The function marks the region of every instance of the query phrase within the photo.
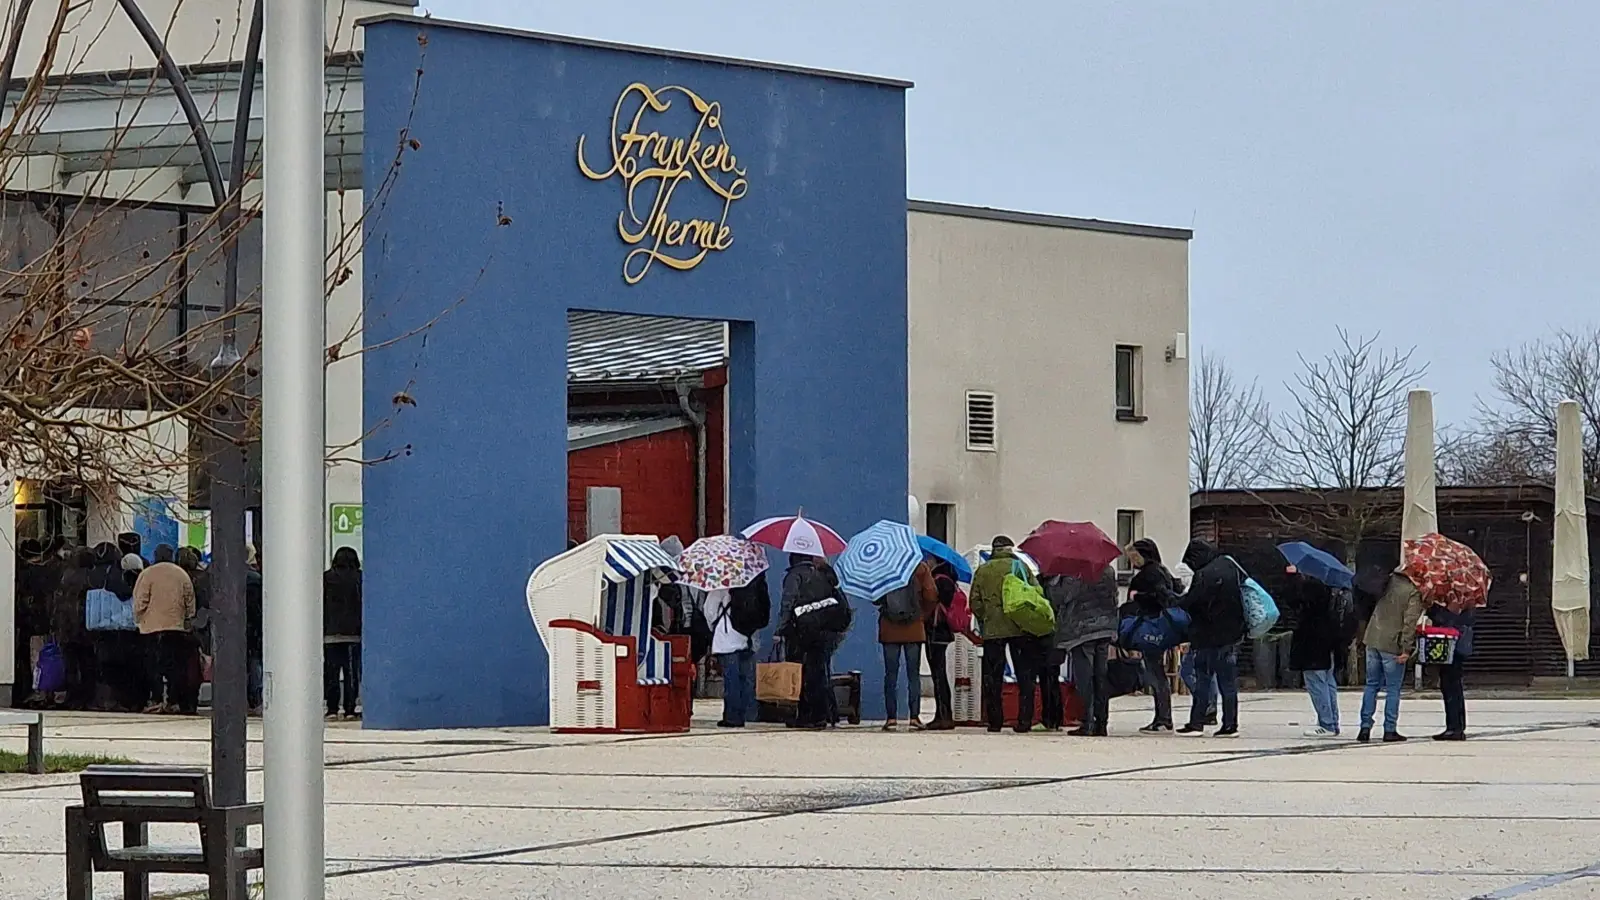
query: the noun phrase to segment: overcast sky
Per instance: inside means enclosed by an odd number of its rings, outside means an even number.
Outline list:
[[[896,76],[916,82],[909,96],[909,195],[919,198],[1192,228],[1192,340],[1278,390],[1301,354],[1326,353],[1336,324],[1410,347],[1429,363],[1441,421],[1462,421],[1488,386],[1488,354],[1561,325],[1600,322],[1600,2],[1422,0],[992,0],[983,4],[942,0],[713,0],[541,2],[522,0],[424,0],[436,16],[648,45]]]

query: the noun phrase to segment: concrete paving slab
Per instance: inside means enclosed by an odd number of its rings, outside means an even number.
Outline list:
[[[1600,701],[1469,700],[1478,739],[1459,745],[1419,741],[1392,747],[1314,744],[1300,737],[1310,709],[1301,693],[1245,696],[1245,739],[1138,738],[1130,732],[1149,719],[1148,701],[1117,701],[1111,740],[1085,740],[1056,735],[885,734],[866,728],[815,734],[763,728],[650,738],[555,736],[522,728],[391,734],[333,722],[327,732],[329,896],[335,900],[560,897],[830,898],[1052,896],[1317,898],[1514,896],[1532,900],[1600,895],[1594,879],[1540,880],[1592,864],[1600,846],[1600,754],[1589,753],[1599,732]],[[60,810],[78,795],[73,777],[0,776],[0,899],[31,900],[61,896]],[[205,720],[84,715],[51,723],[53,749],[87,747],[148,762],[208,761]],[[1402,727],[1422,737],[1443,720],[1435,698],[1408,698]],[[0,732],[0,746],[22,745],[22,731]],[[200,886],[194,879],[161,879],[157,887]],[[1340,697],[1349,722],[1360,696]],[[261,773],[253,772],[250,793],[259,797]],[[108,878],[97,895],[118,895]]]
[[[1124,779],[1104,779],[1018,788],[1005,792],[911,800],[845,812],[852,815],[918,814],[955,814],[981,818],[999,814],[1053,816],[1077,813],[1157,817],[1213,815],[1213,811],[1226,811],[1230,815],[1308,819],[1323,818],[1344,824],[1371,818],[1454,817],[1479,820],[1536,818],[1600,820],[1600,790],[1579,790],[1567,785],[1428,785],[1404,783],[1358,783],[1339,781],[1280,783],[1260,780],[1243,789],[1236,781],[1220,782],[1195,778],[1182,782],[1182,813],[1170,799],[1174,788],[1170,781],[1137,782]]]
[[[659,900],[742,900],[804,896],[808,900],[988,900],[1007,897],[1133,897],[1157,899],[1205,897],[1236,897],[1266,900],[1434,900],[1465,897],[1501,886],[1505,879],[1443,876],[1245,875],[1236,874],[1028,872],[984,873],[899,871],[895,872],[811,870],[800,872],[730,869],[579,867],[523,867],[496,865],[451,866],[337,878],[328,882],[327,900],[412,900],[419,897],[493,897],[497,900],[566,900],[601,897],[652,898]]]
[[[1526,820],[1515,822],[1364,820],[1332,841],[1326,821],[1219,817],[1206,820],[1084,816],[995,818],[977,829],[970,820],[939,816],[903,816],[888,824],[879,817],[811,814],[718,827],[714,839],[688,845],[676,839],[632,838],[530,854],[516,859],[549,863],[674,865],[690,862],[733,864],[754,868],[798,868],[826,865],[920,869],[975,869],[1002,864],[1019,869],[1083,868],[1124,871],[1147,869],[1212,869],[1268,872],[1316,871],[1384,874],[1438,871],[1528,876],[1585,866],[1600,843],[1600,822]],[[1505,851],[1513,840],[1520,847],[1514,855]]]

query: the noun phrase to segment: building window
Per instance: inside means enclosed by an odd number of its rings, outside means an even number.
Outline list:
[[[966,412],[966,443],[968,451],[982,451],[991,452],[997,450],[996,405],[996,395],[990,392],[968,391],[965,396]]]
[[[1115,370],[1115,386],[1116,415],[1119,421],[1143,421],[1142,396],[1142,351],[1140,347],[1129,345],[1118,345],[1116,349]]]
[[[948,503],[928,503],[925,511],[926,525],[926,534],[948,545],[954,546],[955,530],[955,505]]]
[[[1116,531],[1116,540],[1119,546],[1125,550],[1136,540],[1144,536],[1143,512],[1138,510],[1125,510],[1117,510]],[[1120,571],[1128,571],[1131,567],[1126,554],[1118,558],[1117,566]]]

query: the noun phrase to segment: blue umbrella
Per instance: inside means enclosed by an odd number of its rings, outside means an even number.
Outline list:
[[[939,540],[926,535],[918,535],[917,542],[924,554],[934,557],[951,565],[955,571],[957,582],[971,583],[973,576],[973,572],[970,564],[963,555],[947,544]]]
[[[867,601],[873,601],[896,589],[908,584],[923,556],[913,529],[907,524],[882,520],[851,538],[844,551],[835,561],[834,568],[840,580],[840,586],[847,593]]]
[[[1285,558],[1298,572],[1334,588],[1352,588],[1354,573],[1334,556],[1302,541],[1280,544],[1278,548]]]

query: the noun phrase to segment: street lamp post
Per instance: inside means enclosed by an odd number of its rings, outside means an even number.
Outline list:
[[[275,0],[265,6],[265,53],[263,279],[263,431],[265,727],[265,816],[266,880],[271,900],[324,900],[323,732],[321,685],[321,572],[323,568],[324,428],[324,25],[324,0]]]

